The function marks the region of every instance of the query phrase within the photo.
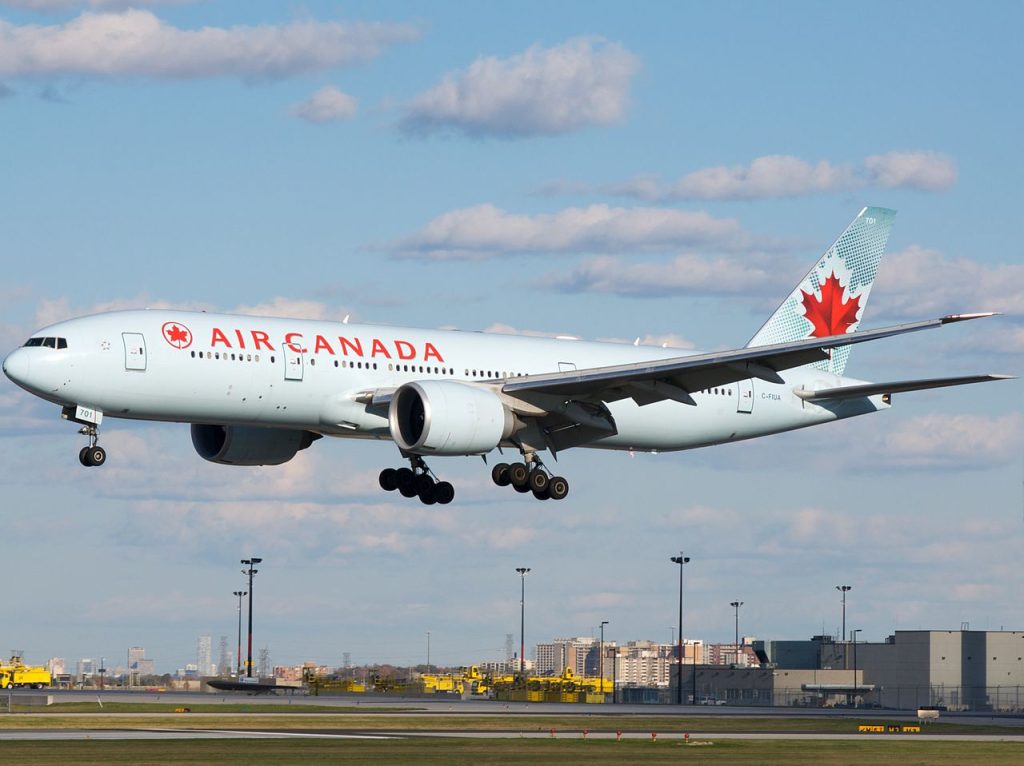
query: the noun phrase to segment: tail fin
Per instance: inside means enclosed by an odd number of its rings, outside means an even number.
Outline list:
[[[886,244],[896,211],[877,207],[865,207],[837,240],[824,254],[798,285],[748,343],[746,347],[753,347],[853,332],[859,325]],[[843,373],[850,351],[850,346],[835,348],[830,359],[813,365],[838,375]]]

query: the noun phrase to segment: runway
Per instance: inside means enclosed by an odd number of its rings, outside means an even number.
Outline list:
[[[582,730],[565,730],[552,736],[550,732],[424,731],[390,731],[386,734],[326,731],[292,731],[277,728],[265,730],[197,729],[122,729],[0,730],[0,741],[25,741],[152,740],[166,740],[281,739],[285,738],[355,740],[386,740],[424,738],[493,739],[640,740],[656,742],[674,742],[687,741],[682,732],[658,732],[656,739],[648,732],[589,732],[585,735]],[[1024,735],[961,734],[955,735],[936,734],[932,735],[753,732],[708,733],[691,732],[688,739],[691,746],[723,740],[849,741],[884,741],[888,743],[953,742],[1009,742],[1024,744]]]

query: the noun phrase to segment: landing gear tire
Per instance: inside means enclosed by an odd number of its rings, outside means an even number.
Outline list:
[[[425,474],[418,474],[414,481],[414,486],[417,494],[423,497],[425,493],[429,493],[434,489],[435,483],[429,475]]]
[[[530,473],[528,481],[530,488],[538,498],[542,495],[546,498],[550,479],[547,473],[540,469],[535,469]]]
[[[516,484],[511,485],[513,489],[517,492],[522,493],[528,493],[532,491],[528,483],[523,485],[514,485]]]
[[[88,461],[88,456],[90,449],[89,447],[83,447],[79,453],[79,460],[82,465],[86,467],[90,467],[90,463]]]
[[[565,478],[558,476],[554,476],[549,479],[548,486],[548,494],[551,499],[558,500],[564,499],[569,494],[569,483]]]
[[[432,483],[423,485],[417,493],[421,502],[425,505],[434,505],[437,501],[434,482],[430,482]]]
[[[391,492],[398,488],[398,481],[396,469],[390,468],[384,468],[379,475],[379,481],[380,487],[386,491]]]
[[[497,463],[492,470],[492,481],[498,486],[507,486],[511,481],[509,474],[509,464],[503,463]]]
[[[87,465],[91,467],[98,467],[103,465],[106,460],[106,452],[101,446],[94,446],[87,449],[86,457]]]
[[[528,492],[529,487],[530,469],[525,463],[514,463],[509,466],[508,475],[512,486],[519,491],[523,491],[524,486]]]
[[[454,498],[455,493],[453,485],[445,481],[437,483],[434,487],[434,496],[438,504],[445,505],[449,504]]]
[[[415,480],[415,475],[411,469],[405,467],[396,470],[397,487],[400,493],[405,497],[409,498],[413,497],[417,494]]]
[[[550,499],[549,488],[550,488],[547,483],[541,491],[535,488],[532,491],[535,498],[539,500],[546,500]]]

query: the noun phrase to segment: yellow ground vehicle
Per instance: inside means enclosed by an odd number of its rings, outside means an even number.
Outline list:
[[[52,685],[52,678],[50,673],[45,667],[37,666],[26,666],[20,655],[14,654],[6,664],[0,665],[0,689],[17,688],[43,688]]]

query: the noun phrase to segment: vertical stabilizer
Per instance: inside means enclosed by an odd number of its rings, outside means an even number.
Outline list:
[[[855,331],[861,321],[896,212],[890,209],[866,206],[837,240],[823,255],[800,283],[748,343],[747,347],[753,347],[846,333]],[[850,351],[850,346],[835,348],[830,359],[813,365],[839,375],[843,374]]]

